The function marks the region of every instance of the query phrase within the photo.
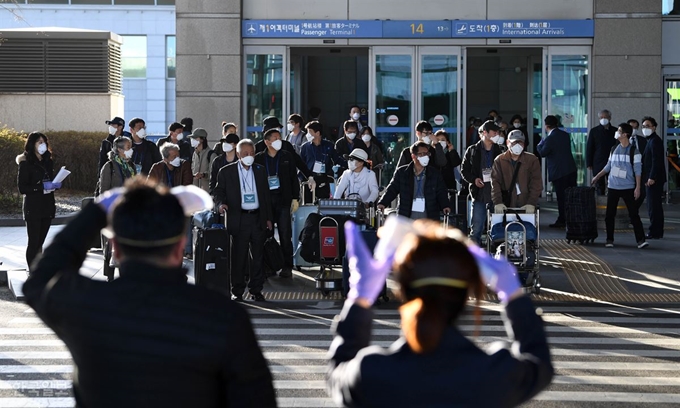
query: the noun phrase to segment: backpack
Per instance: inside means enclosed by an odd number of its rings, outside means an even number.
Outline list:
[[[312,213],[308,215],[303,228],[300,233],[299,240],[301,244],[300,251],[300,256],[306,261],[312,263],[318,263],[320,256],[319,225],[322,217],[319,213]]]
[[[275,271],[282,270],[285,266],[285,261],[281,246],[276,240],[274,236],[271,236],[265,241],[264,246],[264,263],[270,270]]]
[[[630,159],[630,163],[633,170],[634,172],[634,157],[636,150],[636,149],[635,145],[631,144],[630,145],[631,148],[629,153]],[[612,147],[610,151],[610,158],[611,156],[619,145],[616,145]]]

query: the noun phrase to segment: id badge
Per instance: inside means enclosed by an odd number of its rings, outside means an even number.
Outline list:
[[[142,169],[142,165],[140,164],[135,164],[136,174],[141,174]]]
[[[280,181],[278,177],[279,176],[271,176],[269,177],[268,178],[268,182],[270,190],[275,190],[280,188]]]
[[[417,198],[413,200],[412,208],[412,212],[425,212],[425,199],[423,198]]]
[[[244,204],[248,204],[255,203],[255,194],[243,194]]]
[[[520,187],[518,183],[516,183],[516,194],[517,196],[521,195],[521,192]]]
[[[325,163],[318,161],[317,160],[314,164],[313,170],[311,170],[315,173],[320,174],[325,174],[326,170],[325,169]]]
[[[490,183],[491,181],[491,177],[492,169],[488,168],[489,169],[484,169],[482,170],[483,180],[484,183]]]

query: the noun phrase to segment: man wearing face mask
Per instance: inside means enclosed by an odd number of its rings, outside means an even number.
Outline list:
[[[163,160],[158,162],[153,165],[149,173],[148,178],[156,183],[163,184],[171,188],[176,186],[185,185],[191,185],[193,181],[193,177],[191,171],[191,163],[180,158],[180,150],[178,145],[171,143],[165,143],[161,148],[161,153]]]
[[[287,129],[288,133],[286,137],[286,141],[290,142],[298,155],[299,155],[301,146],[306,142],[305,133],[303,129],[303,121],[302,117],[298,114],[293,114],[288,117]]]
[[[396,170],[392,179],[378,203],[378,208],[382,210],[398,197],[399,201],[398,215],[413,219],[428,218],[439,222],[441,212],[448,214],[450,210],[450,204],[444,179],[438,170],[430,166],[430,150],[431,146],[423,142],[416,142],[411,148],[412,160],[410,164],[400,167]]]
[[[211,161],[215,155],[214,151],[210,149],[207,141],[208,135],[206,130],[202,128],[196,128],[190,136],[190,141],[191,145],[194,150],[191,163],[191,168],[194,180],[193,179],[193,184],[205,191],[210,191],[210,181]]]
[[[357,123],[357,134],[361,134],[363,129],[363,125],[360,120],[361,118],[361,109],[358,105],[355,105],[351,106],[347,121],[353,121]],[[344,124],[346,122],[342,122],[344,123],[339,128],[343,128],[344,130]]]
[[[239,136],[230,132],[229,134],[222,138],[220,142],[223,153],[213,159],[211,163],[211,167],[209,189],[210,194],[214,194],[214,190],[217,183],[218,174],[220,169],[232,163],[236,163],[238,159],[235,148],[240,140]]]
[[[434,142],[432,125],[428,121],[421,120],[416,124],[415,129],[417,140],[417,142],[423,142],[429,146],[430,146],[430,157],[436,167],[440,168],[446,165],[447,160],[445,152],[439,144]],[[412,155],[409,148],[407,146],[402,152],[396,168],[412,163]]]
[[[610,125],[611,117],[611,112],[605,109],[599,112],[599,125],[592,128],[589,133],[587,140],[586,153],[586,164],[588,169],[594,175],[600,172],[604,168],[608,161],[611,148],[616,145],[616,137],[615,139],[616,128]],[[598,194],[603,195],[605,192],[606,183],[604,178],[600,178],[595,186]]]
[[[219,171],[217,184],[215,188],[215,200],[220,212],[227,215],[227,230],[232,238],[232,255],[231,284],[232,300],[242,301],[245,288],[244,276],[247,272],[247,261],[249,250],[252,255],[252,271],[248,284],[251,299],[257,301],[265,301],[262,291],[264,282],[263,261],[263,247],[267,236],[273,228],[273,222],[271,196],[266,168],[255,163],[255,146],[251,140],[245,139],[239,142],[236,148],[239,161],[224,167]]]
[[[359,123],[351,120],[343,123],[344,137],[338,139],[335,144],[335,149],[339,156],[346,157],[355,149],[359,149],[364,150],[368,155],[368,148],[361,138],[357,137],[359,130]]]
[[[186,140],[193,131],[193,119],[189,117],[185,117],[180,121],[181,125],[183,128],[183,133],[182,131],[183,136],[184,140],[185,138]]]
[[[283,140],[281,150],[285,151],[291,154],[299,171],[309,182],[312,189],[315,187],[315,183],[312,177],[313,175],[311,169],[307,167],[306,163],[296,151],[293,145],[289,141]],[[263,121],[262,134],[266,133],[269,129],[277,129],[281,135],[283,131],[282,128],[283,126],[275,116],[268,116]],[[255,145],[256,153],[264,152],[268,149],[263,139]]]
[[[473,241],[481,245],[481,236],[485,230],[486,220],[486,209],[487,205],[493,202],[491,195],[492,168],[494,161],[502,152],[500,146],[492,141],[497,134],[499,127],[491,120],[486,120],[479,129],[479,134],[480,140],[475,145],[469,146],[465,153],[461,168],[461,176],[469,185],[469,195],[472,201],[471,227],[470,236]]]
[[[132,135],[133,147],[133,152],[132,161],[134,164],[136,174],[148,175],[151,168],[154,164],[162,160],[162,158],[158,148],[154,143],[145,139],[147,134],[146,135],[145,121],[140,118],[133,118],[129,123],[129,128]]]
[[[192,148],[189,141],[185,139],[187,139],[184,134],[184,127],[179,122],[174,122],[169,126],[168,131],[169,132],[167,137],[159,139],[156,146],[160,149],[165,143],[172,143],[178,145],[180,149],[180,158],[184,160],[191,161],[192,152]]]
[[[644,152],[647,144],[647,140],[643,135],[640,126],[639,122],[635,119],[630,119],[626,122],[633,128],[633,133],[630,140],[630,143],[635,146],[638,151],[642,153]]]
[[[542,178],[540,165],[536,156],[524,150],[526,139],[523,133],[515,128],[508,136],[508,150],[495,159],[492,169],[492,188],[491,193],[496,213],[502,213],[509,207],[520,208],[530,215],[534,213],[543,188]],[[510,185],[514,177],[517,185]],[[513,176],[517,171],[517,177]],[[504,202],[504,190],[506,199]]]
[[[329,198],[331,193],[330,185],[333,181],[333,168],[338,168],[346,166],[346,162],[342,157],[338,155],[331,142],[322,138],[322,126],[319,122],[313,121],[306,124],[307,134],[307,143],[303,144],[301,151],[301,157],[305,164],[313,172],[313,177],[308,180],[314,180],[317,187],[316,192],[316,198]]]
[[[284,267],[278,275],[283,278],[292,278],[293,259],[292,228],[291,214],[298,210],[300,191],[298,186],[297,173],[294,160],[290,153],[282,150],[282,143],[280,131],[271,128],[264,135],[267,151],[256,154],[255,162],[266,169],[271,200],[273,221],[277,225],[279,239],[285,262]]]
[[[117,137],[122,136],[126,136],[131,137],[130,133],[124,131],[125,121],[119,117],[115,117],[109,121],[104,122],[108,125],[109,136],[106,139],[102,140],[99,153],[99,163],[98,168],[100,172],[101,169],[108,160],[108,154],[112,149],[113,142]]]
[[[646,138],[647,144],[643,153],[642,162],[643,165],[641,181],[646,192],[648,213],[650,221],[649,231],[645,238],[649,239],[659,239],[663,238],[664,230],[664,213],[662,204],[663,186],[666,181],[664,145],[660,136],[656,133],[657,125],[656,119],[648,116],[643,118],[642,129],[642,135]]]

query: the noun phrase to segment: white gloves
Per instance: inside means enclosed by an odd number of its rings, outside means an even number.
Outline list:
[[[316,183],[312,175],[308,179],[308,184],[311,191],[315,190],[316,186]]]
[[[507,207],[503,204],[496,204],[494,208],[494,213],[498,213],[501,214],[507,211]]]
[[[528,214],[534,214],[535,212],[535,207],[536,206],[527,204],[527,205],[521,207],[519,208],[523,210]]]

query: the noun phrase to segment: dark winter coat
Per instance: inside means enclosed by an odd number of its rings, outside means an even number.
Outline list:
[[[23,196],[23,215],[24,219],[54,218],[56,211],[54,192],[44,194],[43,181],[50,181],[54,178],[53,167],[53,162],[49,151],[42,155],[43,159],[39,160],[35,156],[29,160],[27,152],[16,157],[16,162],[19,166],[18,175],[18,190]]]
[[[415,196],[414,183],[415,174],[414,169],[415,165],[413,163],[398,168],[380,200],[379,205],[389,206],[393,200],[399,197],[399,205],[398,214],[407,217],[411,217],[413,202]],[[424,185],[425,211],[428,218],[434,220],[440,220],[440,212],[445,208],[449,208],[450,204],[445,183],[441,174],[435,167],[425,167],[425,181]]]

